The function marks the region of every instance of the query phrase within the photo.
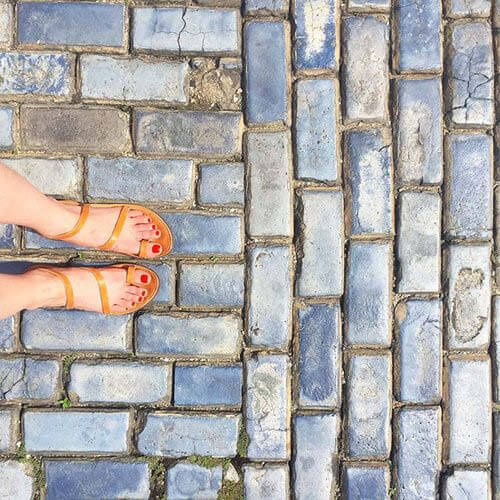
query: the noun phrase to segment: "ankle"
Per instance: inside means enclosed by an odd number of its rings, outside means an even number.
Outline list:
[[[24,282],[25,289],[29,290],[26,299],[25,309],[33,309],[49,307],[59,307],[64,306],[66,299],[64,286],[57,277],[41,270],[34,269],[25,273],[21,277]]]
[[[52,238],[69,231],[74,227],[78,219],[77,215],[62,203],[50,197],[49,210],[43,214],[41,220],[37,222],[37,227],[32,227],[40,234],[47,238]]]

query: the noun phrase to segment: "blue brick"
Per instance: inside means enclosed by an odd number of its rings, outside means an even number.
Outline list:
[[[347,410],[348,414],[347,429],[347,450],[350,458],[388,458],[390,451],[391,387],[391,376],[390,357],[385,354],[380,355],[352,355],[348,362],[347,391]]]
[[[439,498],[438,489],[441,461],[440,444],[441,438],[441,413],[440,408],[430,408],[428,409],[402,409],[398,415],[398,445],[396,449],[396,461],[398,498],[406,500],[417,500],[425,498]]]
[[[492,7],[492,0],[450,0],[449,7],[447,14],[451,17],[489,17]]]
[[[500,486],[500,413],[494,411],[494,445],[492,462],[493,472],[493,478],[494,486],[497,491]]]
[[[297,282],[298,293],[302,296],[320,296],[343,295],[343,265],[344,261],[343,234],[343,197],[340,191],[307,191],[302,192],[303,219],[302,230],[302,256],[300,270]]]
[[[335,69],[337,65],[336,58],[336,22],[335,20],[337,4],[337,0],[306,0],[299,2],[295,2],[294,17],[296,27],[295,34],[294,54],[295,66],[298,69]]]
[[[337,459],[337,439],[339,423],[336,415],[325,414],[323,415],[302,415],[294,417],[294,430],[295,452],[293,467],[295,478],[294,485],[295,497],[299,500],[310,499],[313,491],[317,499],[325,499],[334,497],[334,485],[336,481]]]
[[[241,322],[237,316],[230,315],[220,316],[193,316],[187,317],[167,316],[163,315],[159,316],[146,313],[140,316],[137,321],[137,353],[142,354],[154,354],[191,357],[196,356],[211,357],[215,356],[235,358],[240,350],[240,344]]]
[[[232,255],[242,253],[242,227],[241,218],[236,216],[222,216],[188,213],[166,213],[161,215],[172,230],[174,244],[173,255],[198,254],[223,255]]]
[[[289,363],[288,357],[283,355],[271,355],[259,354],[252,358],[248,359],[246,364],[247,376],[246,402],[245,406],[247,423],[246,430],[249,437],[248,456],[251,460],[265,460],[288,459],[290,454],[289,445],[290,438],[289,419],[290,412],[288,391]]]
[[[106,159],[96,158],[89,158],[87,176],[87,194],[90,199],[98,199],[121,200],[145,202],[180,203],[189,202],[192,198],[193,162],[185,160],[143,160],[131,158]]]
[[[147,463],[131,463],[108,460],[98,460],[94,459],[90,461],[61,461],[49,460],[45,461],[45,470],[47,490],[47,498],[54,500],[64,500],[82,498],[148,498],[150,493],[149,480],[149,467]]]
[[[396,80],[397,108],[396,115],[397,153],[397,175],[400,182],[419,184],[438,184],[442,182],[443,170],[441,83],[441,78],[420,80]]]
[[[439,300],[425,301],[409,300],[408,302],[398,304],[395,315],[398,324],[399,334],[399,359],[400,383],[398,401],[420,403],[439,403],[441,399],[441,353],[442,317],[441,304]]]
[[[14,331],[15,323],[15,318],[16,317],[13,316],[0,320],[0,352],[11,352],[14,348],[15,340]]]
[[[84,250],[89,248],[81,246],[67,242],[58,240],[53,240],[46,238],[42,236],[38,233],[34,231],[29,229],[25,229],[24,234],[24,245],[26,249],[37,249],[41,248],[46,249],[73,249]]]
[[[178,463],[168,469],[166,473],[166,498],[178,500],[189,500],[193,499],[208,500],[217,500],[219,492],[222,486],[222,466],[218,466],[210,468],[206,468],[195,464]]]
[[[266,500],[271,498],[274,500],[284,500],[289,497],[288,492],[289,475],[288,466],[278,465],[266,465],[262,467],[248,464],[243,466],[244,480],[244,498],[255,500]]]
[[[240,205],[244,204],[244,165],[241,163],[209,164],[201,165],[200,170],[199,199],[200,203],[205,204],[236,204]]]
[[[352,242],[349,253],[349,265],[347,278],[346,303],[346,330],[345,337],[348,344],[390,345],[391,339],[391,314],[390,293],[392,282],[390,270],[391,252],[390,245],[385,243],[357,242]]]
[[[246,49],[245,54],[246,82],[246,118],[250,124],[283,121],[287,121],[288,114],[287,79],[287,72],[285,38],[286,34],[284,23],[266,22],[250,22],[245,24],[244,35]]]
[[[0,71],[2,75],[0,82],[0,94],[13,95],[65,96],[69,96],[73,89],[72,78],[74,62],[72,56],[61,54],[12,53],[0,52]]]
[[[148,268],[156,272],[160,280],[159,289],[152,303],[167,304],[173,303],[175,295],[175,281],[174,270],[171,264],[166,264],[154,265],[148,264]]]
[[[194,455],[217,457],[234,457],[237,452],[236,448],[240,421],[240,416],[234,415],[220,416],[202,415],[198,416],[152,413],[147,416],[144,430],[138,435],[138,448],[140,453],[146,455],[159,455],[169,457],[180,457]]]
[[[244,284],[244,266],[239,264],[182,264],[180,275],[179,298],[180,304],[184,306],[216,306],[239,307],[243,306]]]
[[[391,0],[348,0],[350,11],[380,11],[385,12],[390,10],[391,4]]]
[[[441,0],[417,0],[412,2],[400,1],[398,6],[395,10],[398,26],[398,55],[399,71],[406,72],[436,70],[441,70],[441,41],[440,37],[441,25]]]
[[[493,375],[494,379],[494,395],[493,399],[497,402],[500,401],[500,297],[497,296],[493,298],[494,310],[493,323],[494,325],[492,342],[493,344],[495,355],[494,359],[495,363],[495,370]],[[500,451],[500,439],[499,441],[499,453]]]
[[[66,452],[125,453],[127,449],[127,438],[129,419],[129,412],[125,412],[67,411],[40,412],[30,410],[23,413],[23,425],[25,440],[25,447],[27,452]]]
[[[78,311],[64,311],[34,310],[24,312],[21,324],[21,339],[24,346],[28,349],[59,351],[100,351],[123,352],[127,350],[127,338],[131,325],[131,316],[105,316],[101,314]]]
[[[20,43],[35,45],[45,44],[54,45],[82,45],[122,47],[124,37],[124,6],[117,4],[78,3],[20,2],[18,8],[18,39]]]
[[[9,451],[12,449],[14,442],[14,411],[7,409],[5,410],[0,410],[0,452],[4,452]]]
[[[6,224],[0,224],[0,248],[3,249],[14,248],[16,245],[16,237],[15,226]]]
[[[391,234],[393,227],[392,194],[393,194],[390,140],[382,131],[376,130],[372,131],[354,131],[347,134],[347,148],[349,179],[349,186],[351,193],[351,234]]]
[[[339,369],[341,363],[340,344],[340,309],[338,305],[326,305],[319,304],[308,306],[299,310],[299,340],[298,383],[299,387],[298,402],[301,407],[334,407],[340,405],[339,396],[340,388]]]
[[[134,48],[139,49],[172,51],[177,54],[183,52],[208,54],[222,52],[239,53],[238,27],[239,21],[237,10],[215,10],[196,8],[185,9],[177,7],[175,8],[134,8],[133,44]]]
[[[70,374],[70,382],[68,389],[71,397],[82,403],[124,402],[129,403],[169,403],[170,397],[172,378],[170,365],[165,364],[159,365],[122,362],[92,364],[76,362],[71,365]]]
[[[260,13],[264,13],[282,14],[287,10],[288,6],[288,0],[245,0],[245,14]]]
[[[6,461],[0,462],[0,476],[2,480],[0,483],[0,498],[11,499],[27,500],[31,499],[35,490],[34,479],[31,475],[33,471],[29,465],[10,460]]]
[[[14,19],[13,10],[14,12],[13,5],[6,3],[2,3],[0,6],[0,45],[5,46],[10,46],[12,41],[13,35],[13,17]]]
[[[454,470],[451,474],[445,477],[443,488],[443,495],[447,498],[460,500],[464,499],[473,498],[476,500],[489,500],[491,497],[491,481],[489,471],[483,470]]]
[[[333,80],[299,80],[296,86],[296,124],[297,178],[309,178],[317,180],[334,182],[338,179],[337,154],[336,123],[336,90]]]
[[[346,500],[384,499],[389,498],[389,492],[390,474],[388,468],[385,466],[368,467],[349,465],[344,467],[343,482],[343,488]]]
[[[14,113],[12,108],[8,107],[0,107],[0,149],[11,149],[13,142],[13,119]]]
[[[0,360],[0,401],[20,401],[43,400],[54,399],[59,388],[59,383],[60,367],[58,361],[40,360],[25,358],[18,358],[14,359],[4,359]]]
[[[470,239],[491,238],[493,226],[493,175],[492,170],[493,142],[491,136],[485,135],[452,135],[448,137],[450,154],[449,173],[446,179],[445,189],[448,194],[448,203],[446,231],[452,237]]]
[[[291,305],[293,292],[290,274],[291,270],[291,255],[289,247],[255,247],[250,250],[249,263],[250,284],[248,314],[248,328],[249,340],[251,344],[269,347],[287,348],[291,335],[292,320],[291,316],[292,312]]]

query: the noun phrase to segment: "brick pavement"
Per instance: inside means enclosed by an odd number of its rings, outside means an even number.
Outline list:
[[[305,499],[460,499],[500,497],[500,318],[499,285],[495,277],[500,232],[494,230],[500,212],[498,146],[500,127],[495,127],[494,85],[499,66],[500,7],[487,0],[294,0],[200,0],[192,4],[0,2],[0,147],[3,160],[49,195],[82,201],[137,201],[158,210],[173,229],[175,245],[171,256],[152,263],[163,283],[155,303],[134,317],[109,317],[79,312],[30,311],[0,322],[0,498],[32,498]],[[67,263],[123,261],[120,257],[47,240],[30,231],[4,225],[0,229],[0,271],[22,270],[26,261]]]

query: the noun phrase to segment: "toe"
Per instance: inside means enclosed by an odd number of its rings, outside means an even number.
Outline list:
[[[124,307],[122,307],[117,305],[113,305],[111,308],[111,312],[120,314],[124,314],[128,312],[128,310]]]
[[[145,290],[139,287],[133,285],[129,285],[126,289],[126,293],[131,295],[135,297],[142,297],[144,296],[142,292],[145,291]]]
[[[141,223],[139,224],[135,224],[135,229],[140,233],[148,231],[154,231],[158,230],[157,226],[154,224],[145,223]]]
[[[160,256],[163,250],[161,245],[158,243],[156,243],[151,242],[146,245],[146,257],[151,258],[156,258]]]
[[[149,231],[144,231],[141,233],[139,233],[139,239],[142,240],[153,240],[157,239],[161,236],[161,232],[158,230],[151,230]]]
[[[150,274],[142,270],[137,270],[135,271],[134,284],[140,287],[148,284],[151,282],[151,278]],[[144,290],[140,292],[144,296],[146,295],[142,293]]]
[[[153,220],[149,217],[139,212],[135,212],[139,214],[140,215],[132,216],[133,211],[129,214],[131,218],[131,219],[134,224],[151,224]]]
[[[126,299],[120,298],[122,299],[118,299],[114,305],[122,308],[127,311],[130,307],[130,303]]]

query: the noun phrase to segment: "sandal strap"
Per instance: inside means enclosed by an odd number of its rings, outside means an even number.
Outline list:
[[[147,253],[149,242],[148,240],[141,240],[140,247],[139,255],[137,255],[141,258],[145,258],[147,257]]]
[[[129,210],[129,206],[123,206],[120,212],[120,214],[115,225],[113,232],[110,237],[105,244],[99,247],[100,250],[108,250],[112,248],[118,239],[123,229],[124,225],[126,221]]]
[[[68,277],[64,274],[53,269],[49,268],[40,268],[44,271],[60,279],[64,285],[65,289],[66,296],[66,300],[65,309],[73,309],[74,305],[74,295],[72,286],[70,281]]]
[[[99,289],[102,307],[102,311],[105,315],[110,313],[109,298],[106,284],[104,279],[101,273],[97,270],[93,268],[87,268],[87,270],[91,272],[94,276],[98,285]]]
[[[90,211],[90,206],[87,204],[83,204],[81,207],[81,212],[78,220],[76,224],[73,229],[67,232],[51,237],[52,239],[61,240],[66,240],[71,238],[77,234],[82,228],[86,222],[88,218]]]
[[[132,265],[127,267],[127,283],[133,285],[135,282],[135,273],[136,267]]]

